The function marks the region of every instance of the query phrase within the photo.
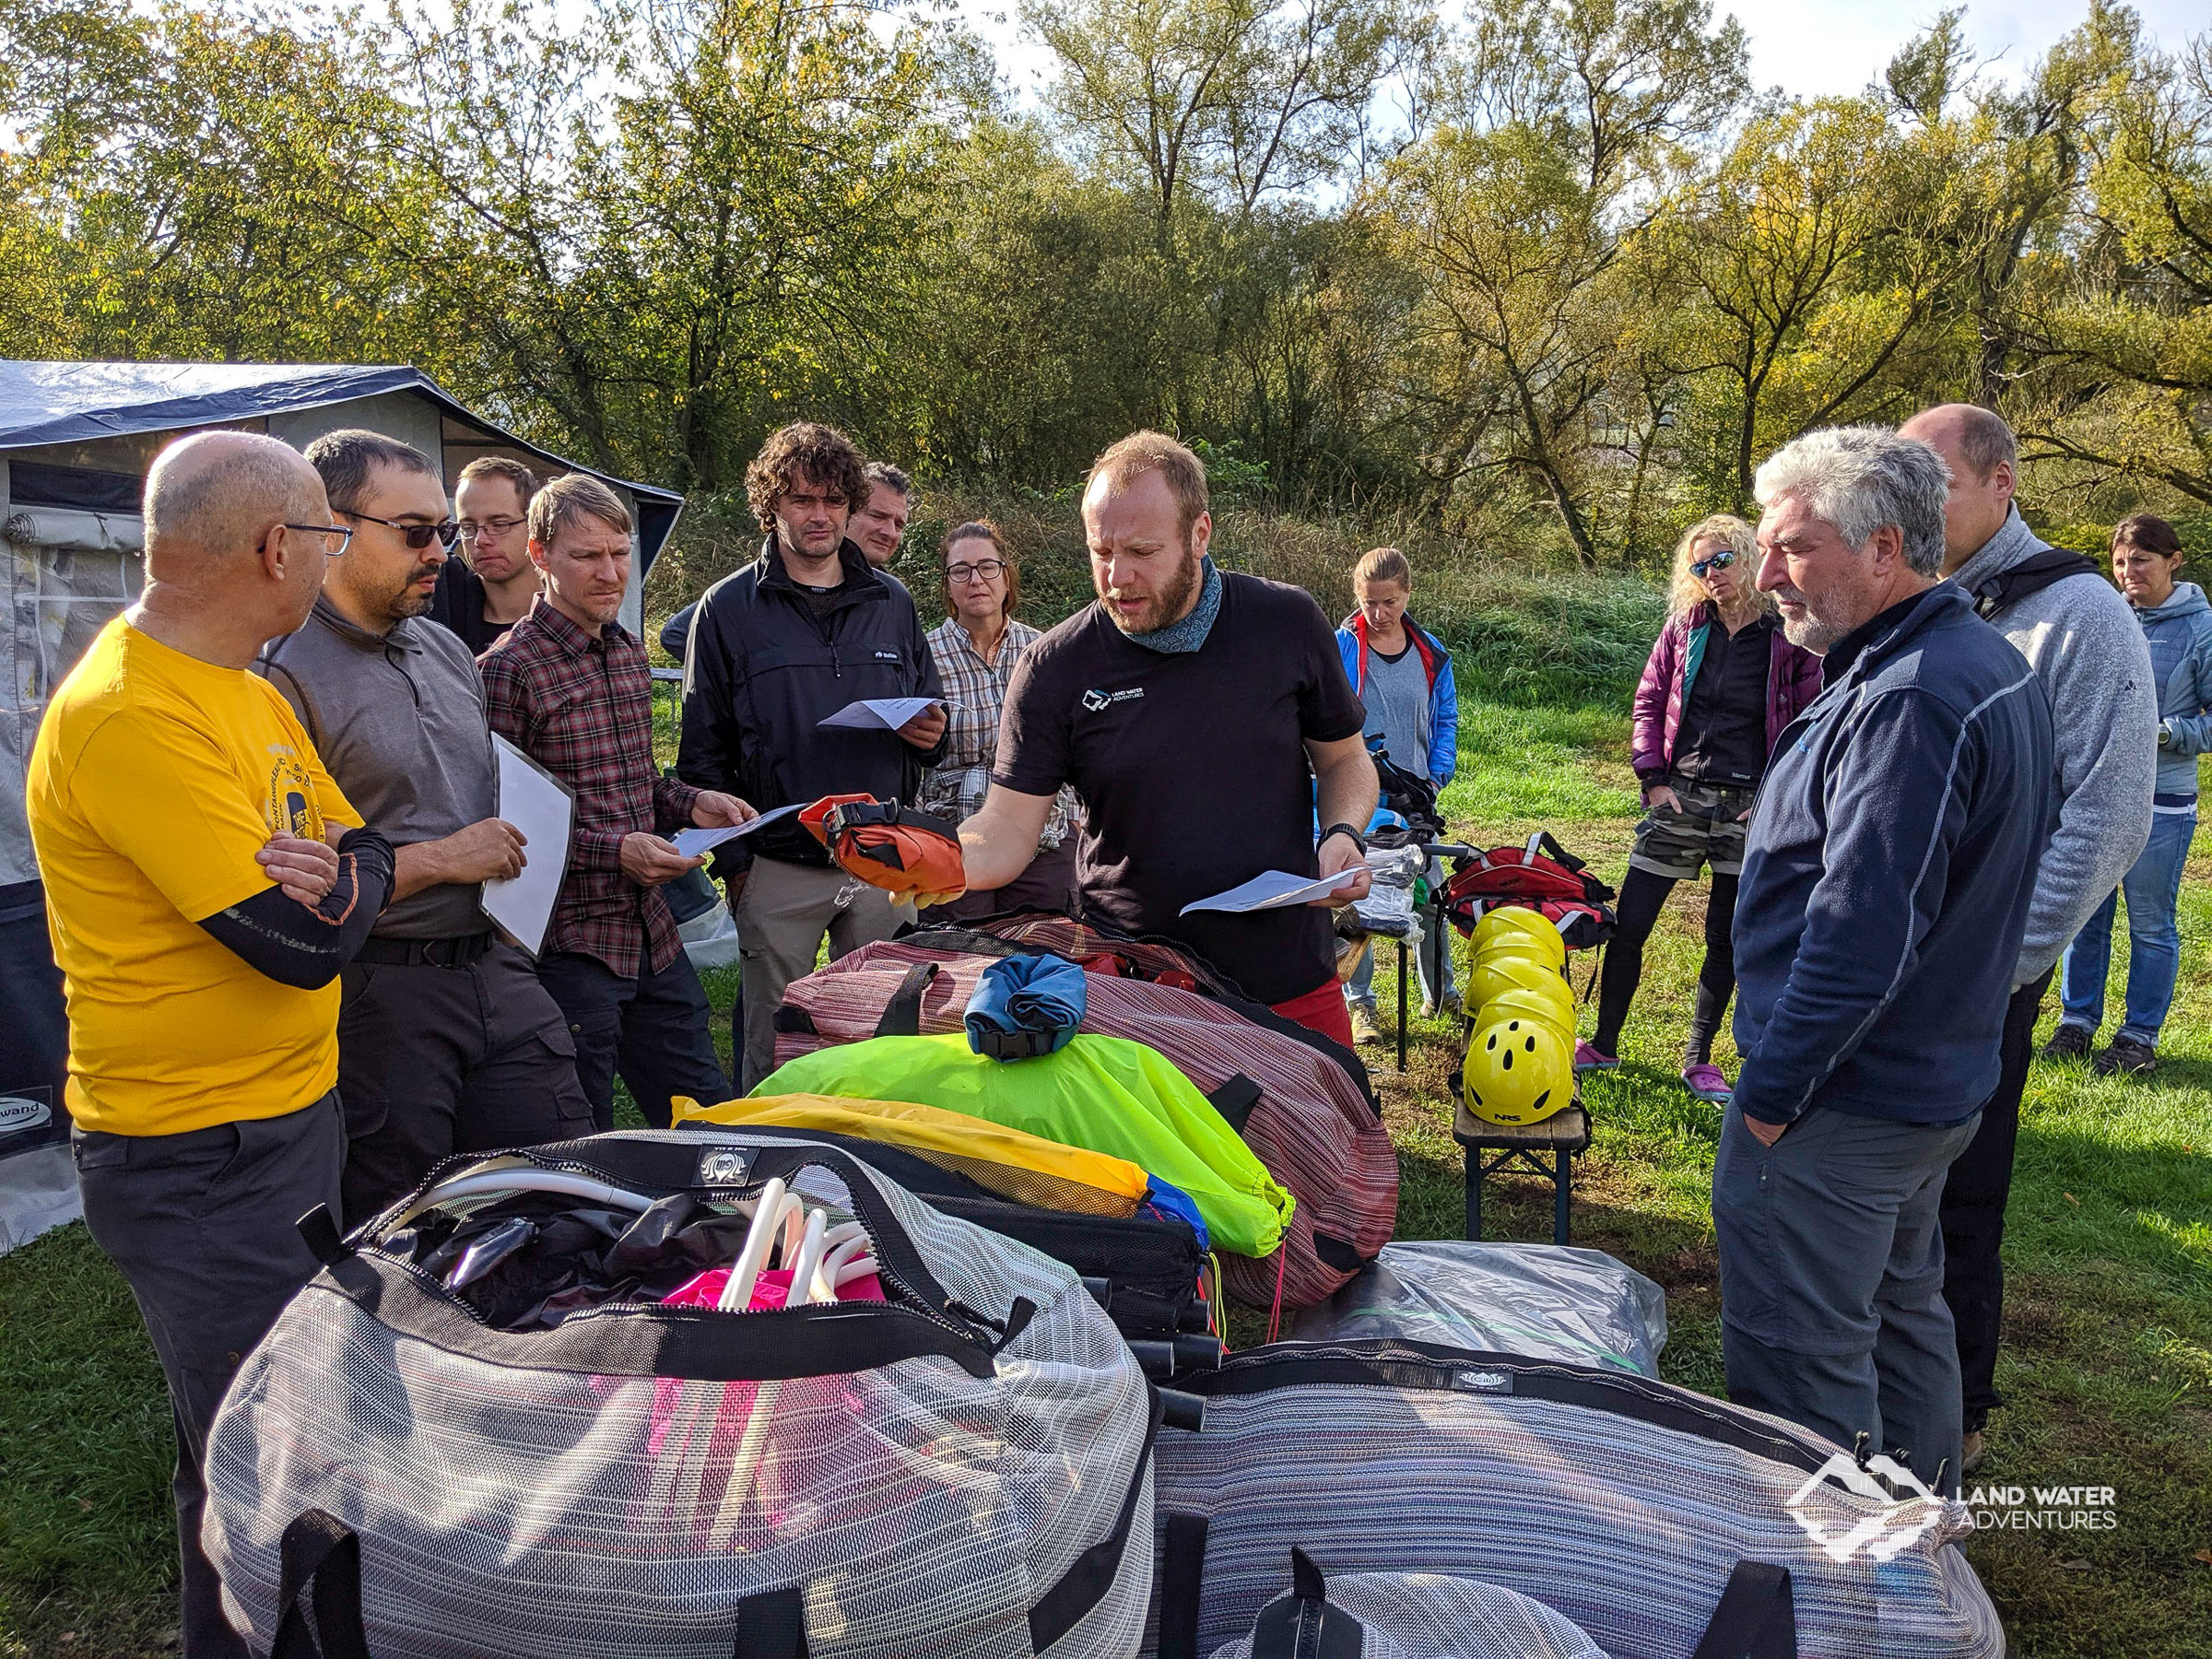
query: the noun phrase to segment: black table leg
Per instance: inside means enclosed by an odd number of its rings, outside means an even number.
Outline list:
[[[1481,1155],[1474,1147],[1463,1148],[1465,1155],[1465,1238],[1472,1242],[1482,1238],[1481,1189],[1483,1175]]]
[[[1407,987],[1408,952],[1406,941],[1402,938],[1397,941],[1398,971],[1397,991],[1397,1070],[1401,1075],[1406,1071],[1407,1049]]]

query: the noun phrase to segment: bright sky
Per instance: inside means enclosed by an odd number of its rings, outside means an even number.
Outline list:
[[[1735,12],[1750,32],[1753,82],[1802,95],[1855,92],[1877,78],[1897,48],[1943,9],[1940,0],[1786,0],[1760,6],[1742,0],[1716,0],[1716,12]],[[1996,58],[1998,74],[2030,63],[2077,24],[2087,13],[2087,0],[1976,0],[1968,9],[1966,28],[1980,58]],[[1048,58],[1019,34],[1018,0],[959,0],[959,9],[994,47],[1003,75],[1022,98],[1033,94]],[[2212,26],[2205,0],[2134,0],[2149,35],[2171,50],[2190,35]]]

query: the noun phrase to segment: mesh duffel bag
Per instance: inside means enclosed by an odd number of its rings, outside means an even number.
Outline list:
[[[619,1656],[905,1659],[916,1654],[1106,1659],[1135,1653],[1149,1589],[1153,1397],[1126,1346],[1072,1270],[1007,1239],[938,1213],[838,1148],[735,1130],[620,1132],[485,1159],[447,1159],[417,1193],[342,1242],[323,1218],[325,1263],[242,1366],[209,1433],[205,1542],[234,1626],[276,1659],[616,1659]],[[834,1222],[809,1215],[784,1294],[769,1296],[748,1213],[788,1184]],[[701,1261],[732,1263],[738,1277],[755,1312],[718,1312]]]
[[[1354,1573],[1328,1580],[1303,1549],[1291,1550],[1291,1588],[1262,1609],[1248,1635],[1217,1651],[1211,1659],[1607,1659],[1584,1634],[1547,1606],[1512,1592],[1468,1579],[1432,1574]]]
[[[1303,1308],[1328,1297],[1378,1253],[1395,1228],[1398,1160],[1371,1093],[1321,1048],[1236,1012],[1232,1005],[1192,992],[1135,979],[1092,976],[1082,1030],[1141,1041],[1170,1059],[1234,1126],[1265,1168],[1295,1199],[1282,1257],[1223,1259],[1223,1285],[1230,1297],[1254,1307]],[[921,935],[864,946],[789,986],[777,1015],[779,1065],[824,1046],[865,1041],[877,1036],[959,1031],[968,997],[994,957],[941,947]]]
[[[1890,1490],[1844,1450],[1783,1420],[1625,1372],[1398,1341],[1253,1347],[1175,1385],[1204,1399],[1204,1430],[1163,1432],[1155,1461],[1161,1537],[1157,1648],[1160,1659],[1201,1659],[1243,1634],[1281,1587],[1287,1552],[1302,1547],[1333,1572],[1432,1572],[1475,1579],[1540,1601],[1583,1630],[1609,1659],[1701,1659],[1796,1652],[1811,1659],[2002,1659],[2006,1641],[1994,1608],[1954,1541],[1971,1526],[1967,1509],[1907,1487]],[[1794,1630],[1794,1650],[1763,1643],[1759,1634],[1779,1621]],[[1731,1631],[1730,1644],[1706,1644],[1714,1628]]]
[[[933,1207],[1037,1249],[1077,1272],[1151,1378],[1165,1378],[1222,1359],[1216,1299],[1206,1291],[1206,1252],[1193,1218],[1149,1203],[1113,1211],[1101,1193],[1085,1193],[1080,1184],[994,1161],[986,1156],[1009,1131],[968,1116],[969,1136],[959,1156],[876,1135],[881,1125],[905,1126],[905,1119],[876,1119],[867,1137],[843,1133],[825,1112],[791,1111],[805,1096],[732,1100],[712,1107],[677,1100],[677,1126],[711,1132],[719,1124],[741,1124],[754,1133],[839,1146]],[[903,1101],[835,1101],[852,1108],[851,1122],[867,1123],[867,1108],[879,1105],[887,1113],[928,1111]],[[1089,1160],[1093,1153],[1041,1144]],[[956,1120],[956,1112],[933,1115]]]

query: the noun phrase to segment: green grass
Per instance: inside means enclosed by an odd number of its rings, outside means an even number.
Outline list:
[[[2100,1533],[1978,1533],[1965,1548],[2004,1615],[2016,1659],[2103,1659],[2107,1655],[2212,1656],[2212,841],[2204,841],[2183,891],[2184,977],[2154,1077],[2096,1080],[2078,1065],[2037,1065],[2026,1098],[2008,1238],[2007,1337],[1987,1482],[2115,1487],[2118,1528]],[[125,1289],[78,1226],[0,1260],[0,1659],[150,1653],[175,1619],[168,1500],[169,1427],[159,1378]],[[1716,1394],[1723,1390],[1709,1182],[1720,1120],[1675,1080],[1700,947],[1703,886],[1678,888],[1648,947],[1645,982],[1624,1035],[1621,1069],[1587,1084],[1597,1139],[1578,1177],[1575,1241],[1611,1252],[1666,1286],[1671,1333],[1662,1370],[1671,1381]],[[1485,842],[1516,841],[1542,824],[1611,879],[1622,869],[1636,812],[1618,700],[1599,708],[1469,698],[1463,708],[1461,774],[1444,799],[1456,830]],[[1378,1084],[1402,1158],[1401,1237],[1456,1237],[1461,1215],[1461,1163],[1449,1134],[1450,1030],[1415,1018],[1407,1073],[1377,1052]],[[1549,1187],[1526,1177],[1493,1179],[1488,1209],[1491,1237],[1547,1238]],[[721,1044],[735,975],[707,975]],[[1395,1004],[1394,965],[1387,955],[1376,987],[1386,1021]]]

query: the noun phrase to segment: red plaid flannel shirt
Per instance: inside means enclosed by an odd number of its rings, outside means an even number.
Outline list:
[[[641,887],[620,868],[619,849],[624,836],[637,832],[666,834],[689,826],[700,790],[659,774],[653,761],[650,665],[643,646],[618,624],[608,623],[596,641],[539,595],[529,612],[479,658],[491,726],[570,787],[576,795],[568,867],[540,954],[567,950],[593,956],[624,979],[640,975],[648,944],[652,971],[665,969],[682,947],[675,922],[660,888]]]

